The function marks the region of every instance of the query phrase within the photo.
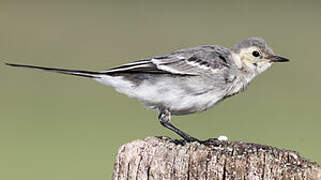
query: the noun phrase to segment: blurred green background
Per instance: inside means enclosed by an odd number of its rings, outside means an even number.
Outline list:
[[[273,49],[275,53],[291,59],[290,63],[276,64],[269,70],[254,80],[247,91],[225,101],[215,108],[203,113],[173,118],[173,123],[190,134],[203,139],[225,135],[230,139],[265,144],[298,151],[305,157],[321,163],[321,137],[320,133],[321,119],[320,107],[321,75],[320,69],[321,63],[320,53],[321,49],[321,5],[320,1],[188,1],[115,1],[83,1],[79,0],[49,1],[9,1],[0,0],[0,7],[0,80],[1,84],[0,95],[0,179],[67,180],[110,179],[112,172],[114,159],[118,149],[123,144],[143,137],[164,135],[177,138],[177,136],[160,125],[155,112],[147,110],[136,101],[118,93],[111,88],[97,83],[86,78],[74,77],[44,72],[10,68],[3,65],[4,62],[18,63],[91,70],[104,70],[120,64],[152,56],[165,54],[173,50],[207,44],[218,44],[228,47],[248,37],[255,36],[263,37]]]

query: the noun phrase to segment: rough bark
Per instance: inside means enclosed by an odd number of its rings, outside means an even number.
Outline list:
[[[188,180],[219,179],[242,179],[257,180],[261,179],[268,180],[272,179],[289,180],[301,180],[305,179],[314,180],[321,180],[321,168],[317,163],[309,161],[299,156],[297,152],[287,150],[283,150],[268,146],[250,143],[239,142],[219,141],[206,145],[195,142],[191,143],[180,144],[169,138],[165,137],[150,137],[143,140],[136,140],[120,147],[114,166],[113,179],[116,180],[134,179],[145,180]]]

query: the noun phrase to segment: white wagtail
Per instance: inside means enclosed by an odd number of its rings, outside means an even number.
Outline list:
[[[205,111],[226,98],[245,90],[253,78],[267,69],[275,62],[285,62],[290,60],[275,55],[272,50],[262,38],[253,37],[244,40],[236,44],[230,49],[224,47],[213,45],[202,46],[178,50],[166,55],[153,57],[124,64],[106,71],[92,72],[94,71],[72,70],[7,63],[7,65],[16,67],[37,69],[54,72],[72,75],[87,77],[99,82],[113,87],[119,92],[138,100],[151,109],[158,111],[159,114],[158,119],[163,126],[173,131],[189,142],[199,140],[183,132],[170,123],[171,115],[182,115]]]

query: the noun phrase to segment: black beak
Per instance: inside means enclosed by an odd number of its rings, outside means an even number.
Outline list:
[[[278,56],[271,56],[267,58],[272,62],[286,62],[291,61],[289,59]]]

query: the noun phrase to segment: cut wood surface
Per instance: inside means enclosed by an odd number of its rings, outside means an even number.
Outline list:
[[[180,143],[167,137],[149,137],[143,140],[136,140],[120,147],[114,165],[113,180],[124,180],[128,179],[149,180],[181,180],[242,179],[257,180],[261,179],[270,180],[274,180],[278,179],[285,180],[299,180],[303,179],[316,180],[321,180],[321,171],[320,167],[317,163],[309,161],[301,157],[297,152],[288,150],[283,150],[273,147],[251,143],[222,141],[217,141],[207,144],[201,144],[196,142],[190,143]]]

